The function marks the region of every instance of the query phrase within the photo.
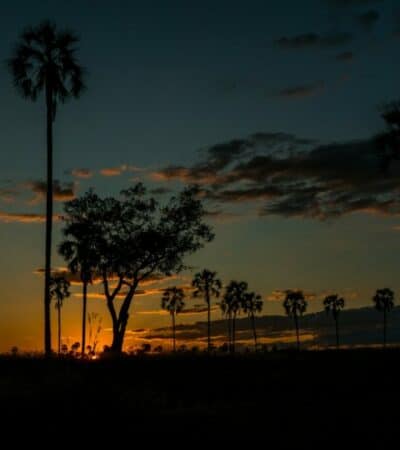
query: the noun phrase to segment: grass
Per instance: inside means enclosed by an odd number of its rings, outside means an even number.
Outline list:
[[[111,422],[118,423],[126,430],[133,429],[136,436],[152,435],[155,431],[163,436],[188,436],[212,440],[263,440],[275,448],[314,443],[321,449],[336,439],[344,445],[350,439],[370,444],[375,443],[382,449],[385,442],[394,442],[398,420],[396,411],[400,398],[400,369],[398,364],[400,353],[399,349],[381,350],[365,350],[288,352],[210,357],[190,354],[131,357],[118,360],[101,360],[91,361],[0,357],[0,404],[3,411],[7,411],[7,422],[19,421],[20,416],[43,419],[53,428],[61,423],[90,424],[98,429]]]

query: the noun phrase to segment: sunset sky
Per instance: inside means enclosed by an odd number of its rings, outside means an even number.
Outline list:
[[[86,68],[88,89],[81,99],[59,107],[55,124],[54,152],[56,185],[56,212],[62,211],[62,202],[86,191],[90,186],[103,195],[117,195],[120,190],[142,180],[161,201],[190,182],[200,183],[206,191],[206,205],[217,239],[187,260],[194,270],[164,284],[154,283],[144,287],[148,294],[137,297],[128,327],[132,330],[169,326],[169,316],[159,312],[160,288],[167,284],[188,285],[195,270],[205,267],[218,271],[222,280],[243,279],[266,300],[264,314],[283,314],[279,290],[301,288],[309,295],[310,311],[322,310],[321,299],[326,293],[335,291],[346,297],[348,308],[369,305],[375,288],[387,286],[399,293],[400,241],[400,166],[397,162],[387,174],[381,171],[372,138],[385,128],[378,109],[385,103],[400,98],[400,6],[396,0],[212,1],[154,1],[141,3],[126,1],[6,1],[2,1],[0,58],[5,61],[24,27],[48,18],[79,33],[81,40],[79,59]],[[43,97],[33,104],[18,97],[4,63],[0,71],[0,149],[0,289],[0,351],[8,351],[13,344],[25,349],[40,349],[42,345],[43,313],[43,280],[36,272],[44,263],[45,111]],[[71,342],[80,339],[80,296],[73,296],[65,302],[63,336]],[[109,341],[109,322],[99,286],[93,286],[89,309],[103,316],[102,342]],[[180,323],[205,319],[205,314],[184,315],[177,319]],[[55,224],[54,249],[60,239],[60,224]],[[63,261],[54,253],[54,267],[63,267]],[[188,308],[200,302],[188,299]]]

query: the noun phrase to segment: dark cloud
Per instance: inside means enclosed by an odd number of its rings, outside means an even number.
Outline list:
[[[203,196],[209,204],[230,205],[237,203],[251,205],[258,210],[260,215],[278,215],[286,217],[305,217],[323,220],[355,212],[378,213],[388,215],[396,215],[400,213],[400,161],[393,162],[390,173],[383,173],[378,142],[375,137],[363,140],[319,145],[310,140],[302,139],[283,133],[257,133],[242,140],[242,146],[252,148],[250,153],[241,152],[236,161],[229,159],[229,164],[220,164],[218,171],[211,157],[192,167],[181,167],[175,171],[170,168],[163,169],[158,172],[166,180],[196,181],[202,185]],[[208,208],[210,216],[218,217],[224,210],[219,208]],[[208,181],[201,177],[206,171],[209,175]]]
[[[291,99],[302,98],[312,96],[320,92],[324,89],[324,82],[317,82],[315,83],[307,84],[294,86],[281,90],[278,95],[279,97]]]
[[[383,3],[384,0],[327,0],[327,2],[333,5],[346,7],[349,6],[364,6],[372,4],[378,4]]]
[[[336,60],[341,61],[348,62],[353,61],[354,57],[354,53],[351,51],[346,51],[336,55]]]
[[[75,198],[76,194],[76,186],[74,182],[62,183],[58,180],[54,180],[53,185],[53,195],[55,201],[66,201]],[[29,200],[32,205],[38,203],[45,199],[47,188],[47,183],[43,181],[37,180],[26,183],[26,187],[32,191],[35,195],[33,199]]]
[[[90,169],[86,168],[74,168],[76,169],[72,169],[70,172],[71,175],[77,178],[86,179],[91,178],[93,175],[93,173]]]
[[[357,21],[365,30],[370,31],[371,31],[374,26],[379,19],[380,15],[377,10],[370,10],[357,16]]]
[[[313,48],[327,48],[340,46],[345,45],[349,43],[353,40],[353,36],[351,33],[341,32],[326,35],[322,35],[315,33],[307,33],[298,35],[291,37],[282,37],[274,42],[275,44],[282,48],[292,49]]]

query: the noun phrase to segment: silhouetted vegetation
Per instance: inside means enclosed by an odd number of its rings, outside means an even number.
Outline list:
[[[328,314],[331,314],[333,318],[335,323],[336,346],[338,350],[340,345],[339,338],[339,319],[340,311],[344,308],[345,304],[345,300],[337,295],[335,293],[334,295],[330,295],[325,298],[323,303],[325,310]]]
[[[176,317],[183,309],[185,305],[184,299],[185,295],[183,289],[174,286],[165,289],[162,296],[161,305],[162,309],[168,311],[171,317],[172,321],[173,352],[177,351],[176,350]]]
[[[296,334],[297,345],[297,349],[300,350],[300,344],[299,323],[299,319],[305,312],[307,308],[307,302],[302,291],[296,291],[288,290],[283,304],[285,311],[288,316],[293,318],[295,326]]]
[[[387,288],[378,289],[375,294],[373,298],[373,302],[375,307],[378,311],[383,312],[383,346],[386,347],[387,339],[387,314],[393,309],[394,305],[394,293],[391,289]]]
[[[244,293],[244,297],[242,306],[244,313],[248,315],[253,333],[255,351],[257,351],[257,335],[255,322],[255,318],[256,314],[261,312],[263,307],[263,302],[260,295],[253,292]]]
[[[53,207],[53,123],[56,117],[57,104],[64,103],[70,98],[78,98],[84,90],[83,71],[76,57],[77,44],[79,40],[76,35],[68,31],[58,30],[55,24],[46,21],[35,27],[29,27],[21,34],[12,56],[8,61],[8,66],[12,76],[14,84],[21,96],[27,100],[36,101],[39,95],[44,91],[46,108],[47,144],[47,172],[46,185],[47,189],[46,208],[45,278],[44,313],[45,354],[51,355],[50,296],[51,258]]]
[[[51,300],[55,299],[55,306],[57,310],[58,314],[58,354],[61,355],[61,311],[63,304],[64,299],[70,297],[70,292],[69,290],[70,286],[70,282],[63,276],[52,276],[50,279],[50,296]]]

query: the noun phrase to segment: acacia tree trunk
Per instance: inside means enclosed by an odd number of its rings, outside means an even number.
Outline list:
[[[82,321],[82,345],[81,354],[83,358],[85,354],[86,342],[86,327],[87,307],[87,284],[88,284],[86,280],[84,280],[83,283],[83,300]]]
[[[172,319],[172,325],[173,343],[173,351],[175,354],[176,350],[176,332],[175,317],[175,313],[173,312],[171,313]]]
[[[61,306],[59,302],[58,307],[58,344],[58,355],[60,355],[61,351]]]
[[[44,304],[44,346],[45,354],[47,357],[51,355],[51,327],[50,304],[51,303],[50,292],[51,260],[52,226],[53,204],[53,138],[52,134],[53,112],[53,100],[52,89],[48,81],[46,84],[46,96],[47,118],[46,122],[47,130],[47,167],[46,212],[46,224],[45,247],[45,271]]]
[[[253,312],[251,312],[249,316],[250,318],[253,334],[254,341],[255,351],[257,351],[257,336],[255,322],[255,317]]]
[[[211,312],[210,297],[208,291],[206,293],[207,313],[207,323],[208,343],[208,353],[212,352],[211,351]]]
[[[297,314],[294,314],[294,319],[296,332],[297,346],[297,350],[300,351],[300,344],[299,327],[298,318]]]

